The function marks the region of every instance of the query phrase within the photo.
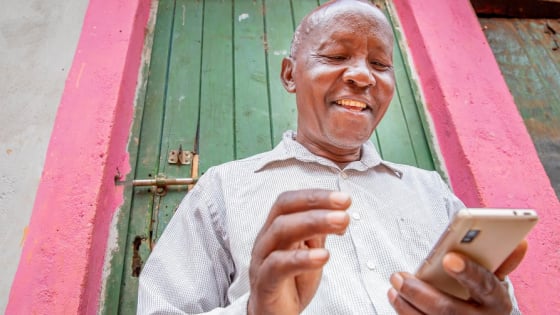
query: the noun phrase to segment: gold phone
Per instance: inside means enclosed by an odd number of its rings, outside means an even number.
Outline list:
[[[449,294],[465,300],[469,299],[470,295],[466,289],[443,269],[442,260],[445,254],[451,251],[462,253],[492,272],[496,271],[499,267],[525,237],[538,221],[537,213],[530,209],[479,209],[467,208],[459,211],[455,214],[447,228],[416,273],[416,277]]]

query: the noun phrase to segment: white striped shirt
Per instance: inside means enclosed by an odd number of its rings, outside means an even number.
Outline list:
[[[294,139],[295,132],[286,132],[283,141],[271,151],[238,161],[234,161],[209,169],[184,199],[155,247],[141,273],[138,309],[138,314],[176,314],[193,313],[224,314],[245,314],[250,289],[248,271],[254,241],[278,195],[284,191],[315,188],[343,191],[350,194],[353,202],[348,210],[351,221],[344,236],[327,236],[326,248],[330,251],[330,258],[324,269],[320,285],[313,299],[302,314],[391,314],[395,313],[387,298],[387,292],[391,286],[389,280],[391,274],[398,271],[414,272],[444,229],[453,213],[465,206],[453,195],[439,175],[435,172],[383,161],[370,141],[363,145],[361,160],[350,163],[342,170],[330,160],[314,155]]]

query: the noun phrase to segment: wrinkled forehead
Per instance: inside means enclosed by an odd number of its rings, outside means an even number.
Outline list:
[[[349,37],[356,36],[369,36],[378,38],[392,48],[393,41],[393,33],[390,25],[383,13],[376,7],[370,4],[357,1],[335,1],[317,9],[308,15],[302,22],[296,31],[292,50],[298,49],[300,45],[307,46],[306,43],[313,46],[313,42],[328,40],[339,40],[345,36]]]
[[[351,26],[357,32],[382,32],[388,35],[392,35],[389,23],[383,13],[376,7],[370,4],[359,1],[336,1],[312,13],[309,17],[311,24],[315,30],[322,32],[337,25],[344,25]]]

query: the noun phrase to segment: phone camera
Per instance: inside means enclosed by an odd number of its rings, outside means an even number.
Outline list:
[[[472,229],[467,232],[461,241],[461,243],[471,243],[477,236],[480,232],[480,230],[478,230]]]

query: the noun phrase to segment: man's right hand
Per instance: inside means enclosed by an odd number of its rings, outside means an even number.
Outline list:
[[[255,240],[249,273],[251,293],[248,304],[248,315],[275,314],[300,314],[313,298],[320,282],[323,268],[329,257],[328,251],[324,247],[327,234],[343,234],[349,223],[349,216],[344,210],[350,206],[351,202],[350,196],[346,193],[324,190],[301,190],[282,193],[275,202],[264,225]]]

